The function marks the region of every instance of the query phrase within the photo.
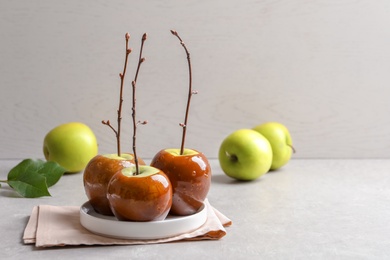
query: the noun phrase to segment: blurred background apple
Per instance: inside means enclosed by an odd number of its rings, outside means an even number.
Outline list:
[[[272,148],[273,157],[271,166],[271,170],[275,170],[280,168],[286,164],[287,164],[291,157],[294,150],[291,136],[286,126],[280,123],[276,122],[268,122],[257,126],[252,129],[260,133],[265,137],[266,137],[270,144]]]
[[[91,128],[84,124],[79,122],[71,122],[69,123],[62,124],[49,131],[44,139],[43,148],[43,152],[46,160],[56,162],[63,167],[69,172],[79,172],[83,170],[91,159],[98,154],[98,146],[96,137]]]
[[[218,156],[221,167],[225,174],[235,179],[247,181],[257,179],[269,171],[272,161],[272,149],[268,140],[261,134],[251,129],[239,129],[227,136],[223,141],[220,147]]]

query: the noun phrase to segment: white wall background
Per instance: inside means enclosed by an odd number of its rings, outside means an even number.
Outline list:
[[[148,125],[138,128],[138,153],[145,158],[151,158],[159,149],[180,146],[181,128],[177,125],[183,121],[187,90],[187,65],[184,52],[176,38],[170,34],[169,29],[176,29],[184,39],[192,55],[194,79],[194,87],[201,93],[193,98],[186,146],[201,150],[211,158],[215,158],[220,144],[224,137],[236,129],[248,128],[269,120],[283,122],[291,131],[297,152],[294,158],[390,158],[390,0],[250,0],[182,1],[178,0],[128,1],[56,1],[51,0],[23,1],[0,0],[0,158],[20,158],[43,157],[41,148],[44,135],[56,125],[71,121],[80,121],[89,125],[97,134],[101,153],[115,152],[115,138],[110,129],[100,123],[104,118],[115,122],[119,87],[118,73],[122,70],[124,55],[124,33],[129,32],[132,36],[131,44],[135,52],[131,56],[128,75],[133,78],[141,34],[147,32],[149,36],[145,46],[144,55],[147,60],[140,73],[138,84],[138,117],[149,120]],[[131,150],[130,81],[128,77],[124,108],[128,116],[124,120],[123,149]]]

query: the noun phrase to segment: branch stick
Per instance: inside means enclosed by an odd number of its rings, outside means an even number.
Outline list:
[[[128,43],[130,38],[130,34],[126,32],[125,37],[126,43],[124,69],[123,67],[123,72],[119,74],[121,80],[120,87],[119,103],[119,107],[117,111],[117,129],[114,128],[111,124],[109,120],[104,121],[103,119],[102,124],[109,126],[112,129],[115,134],[117,141],[117,156],[121,156],[120,136],[121,132],[122,109],[123,99],[123,90],[125,75],[127,70],[128,58],[128,57],[132,50],[128,47]]]
[[[146,60],[142,56],[143,49],[144,43],[147,38],[147,34],[145,33],[144,33],[142,38],[139,56],[139,59],[137,68],[134,80],[132,82],[132,108],[133,128],[133,152],[136,169],[135,175],[139,175],[139,167],[138,158],[136,150],[136,134],[137,126],[140,122],[136,122],[136,85],[139,71],[141,64]],[[146,121],[144,121],[143,124],[146,124]]]
[[[171,33],[178,38],[185,51],[187,57],[189,74],[189,89],[187,103],[184,122],[179,125],[181,126],[183,130],[182,135],[182,139],[181,143],[180,154],[183,155],[184,151],[185,144],[186,134],[188,123],[188,118],[190,106],[191,98],[193,94],[197,94],[197,92],[196,91],[192,91],[192,68],[191,63],[190,54],[187,48],[187,47],[179,35],[175,30],[171,30]]]

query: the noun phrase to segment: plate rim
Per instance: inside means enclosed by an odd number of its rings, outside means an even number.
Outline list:
[[[86,201],[80,208],[80,222],[82,226],[91,232],[102,236],[119,239],[131,239],[146,240],[159,239],[171,237],[196,230],[204,224],[207,220],[207,207],[205,202],[197,212],[191,215],[183,216],[173,216],[169,215],[165,220],[143,222],[123,221],[119,221],[114,217],[101,215],[94,210],[89,201]]]

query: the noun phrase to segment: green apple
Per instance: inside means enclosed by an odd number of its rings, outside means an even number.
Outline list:
[[[261,134],[251,129],[241,129],[232,133],[225,138],[222,143],[219,150],[219,159],[220,165],[225,174],[233,178],[240,180],[245,180],[247,181],[257,179],[269,171],[272,161],[272,149],[268,140]]]
[[[77,122],[70,122],[58,126],[53,129],[45,136],[43,146],[43,152],[46,160],[56,162],[63,167],[69,172],[78,172],[84,169],[88,163],[98,152],[98,146],[96,137],[92,130],[85,124]]]
[[[292,144],[292,139],[290,134],[287,128],[283,124],[276,122],[268,122],[257,126],[252,129],[260,133],[267,138],[271,145],[273,153],[273,158],[271,168],[271,170],[275,170],[280,168],[286,164],[290,159],[294,150]]]

